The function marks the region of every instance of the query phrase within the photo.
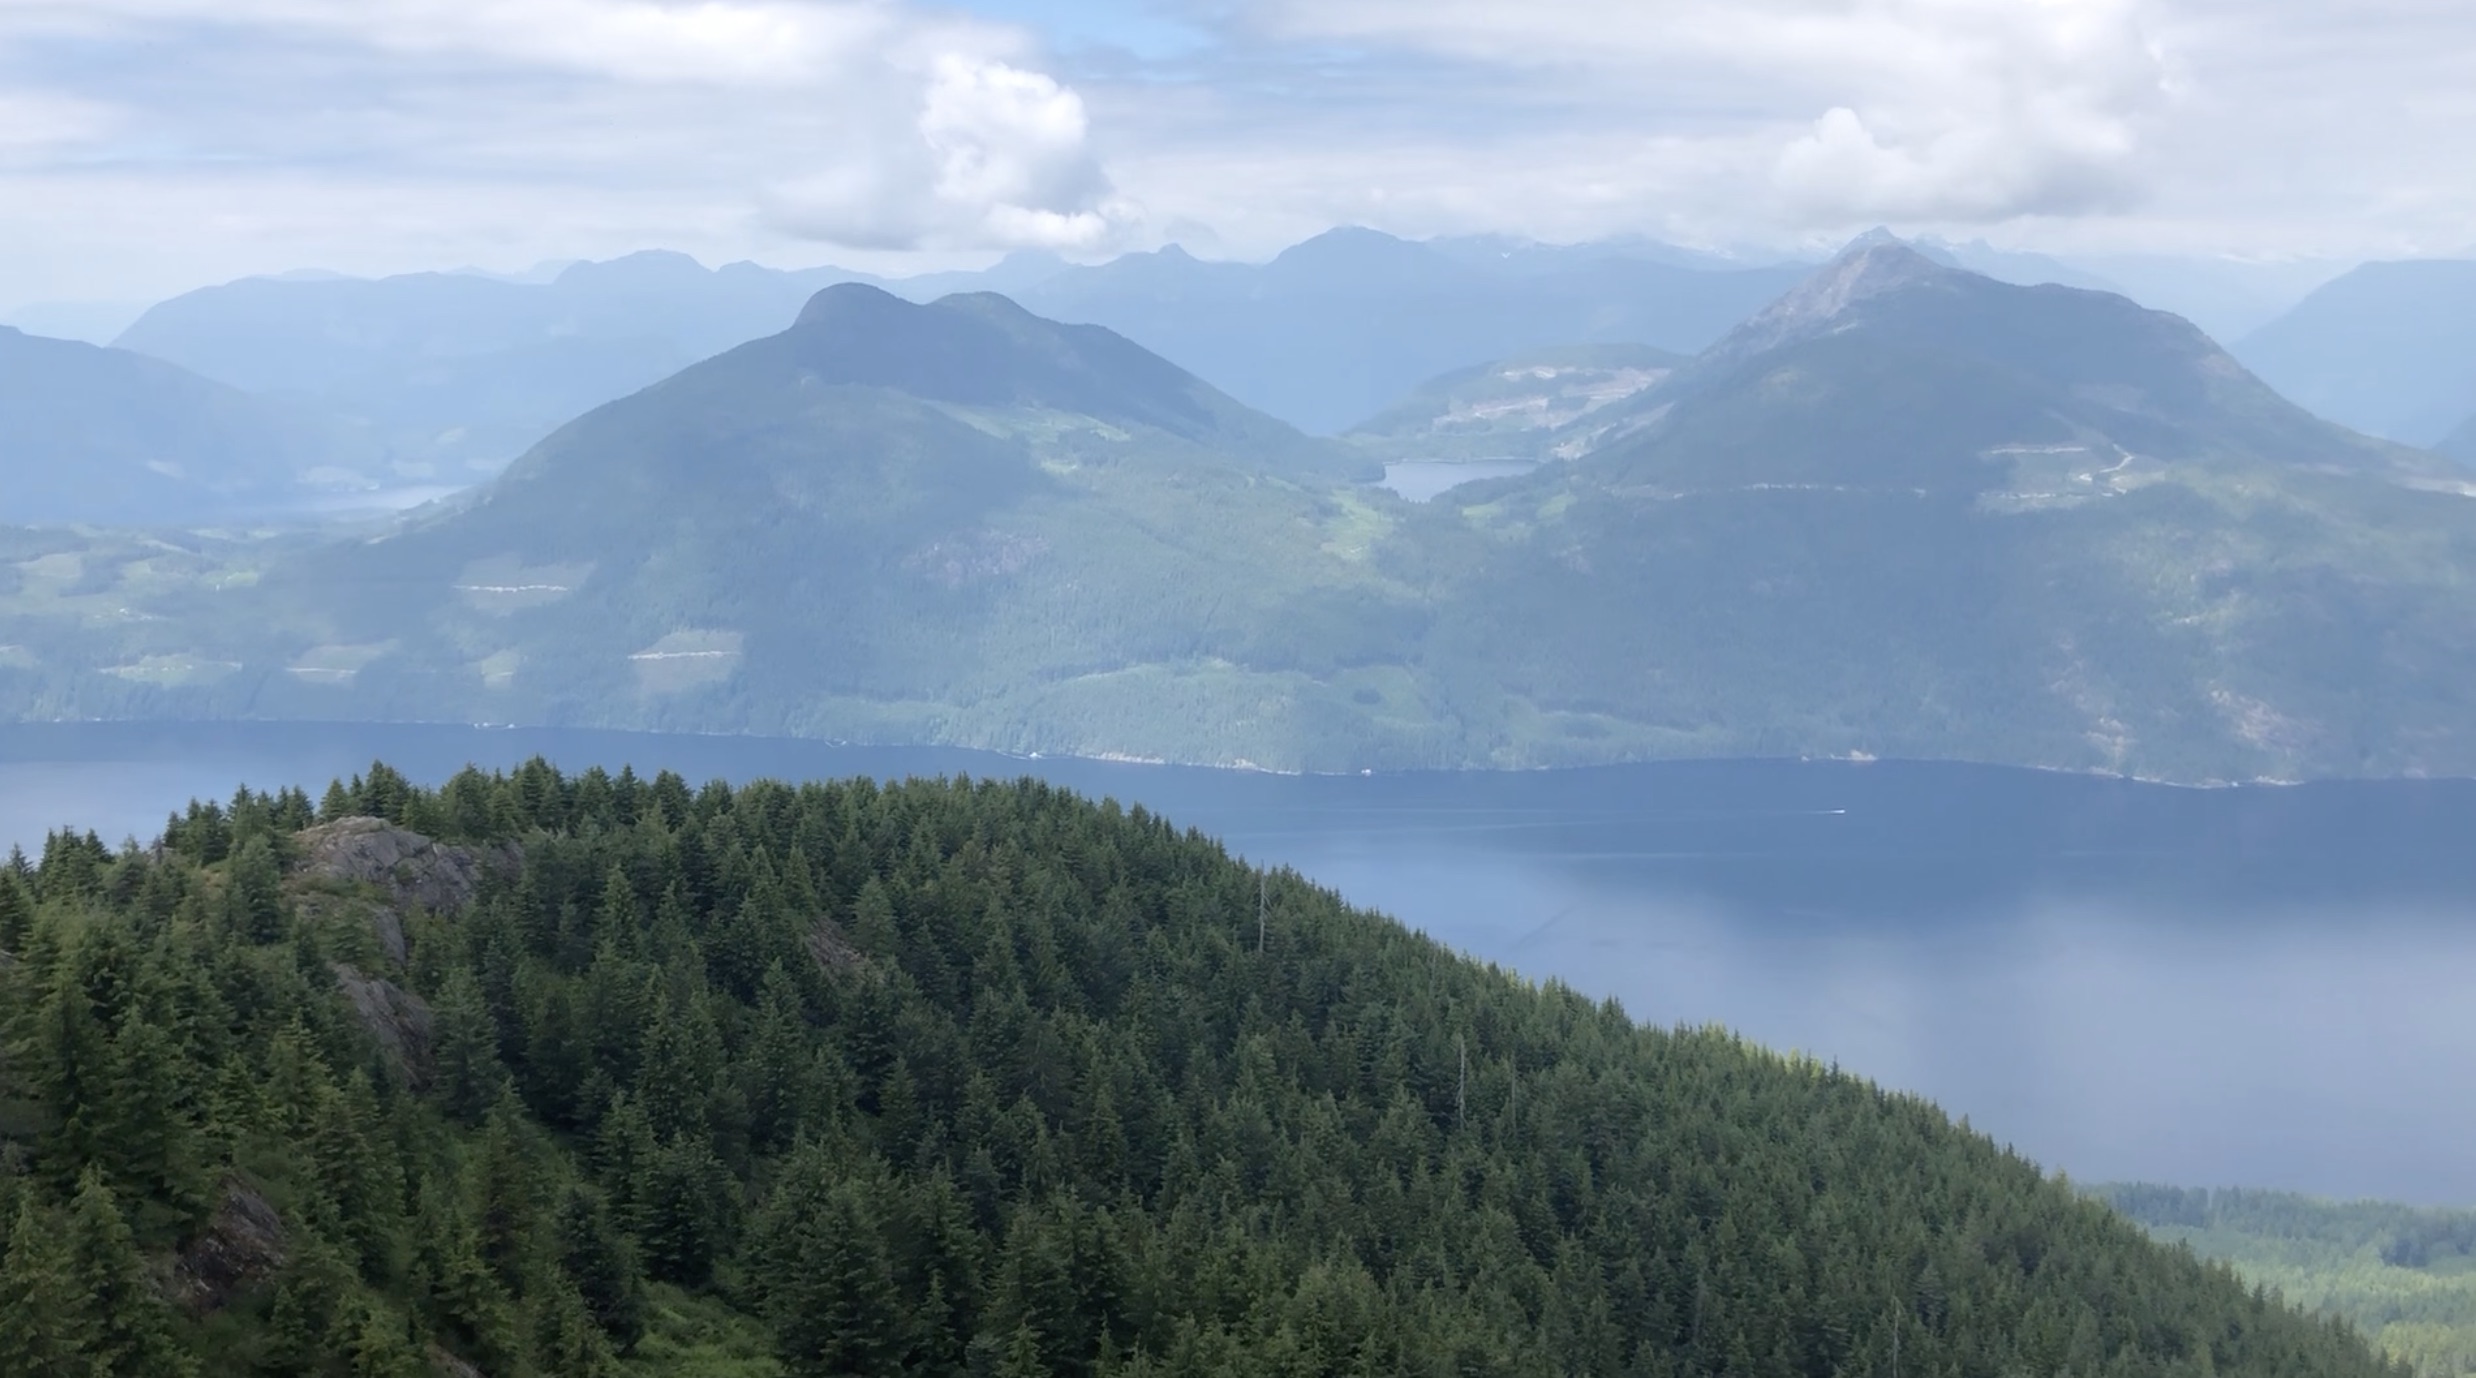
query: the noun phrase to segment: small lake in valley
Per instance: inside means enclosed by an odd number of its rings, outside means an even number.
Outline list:
[[[1519,476],[1540,466],[1534,461],[1479,461],[1467,462],[1422,460],[1386,463],[1381,486],[1412,502],[1427,502],[1456,487],[1481,480]]]
[[[921,749],[584,731],[392,726],[52,724],[0,727],[0,843],[32,847],[60,823],[145,840],[189,797],[325,782],[382,758],[429,784],[469,762],[505,768],[537,753],[572,771],[596,764],[709,778],[1026,774],[1155,809],[1259,862],[1288,866],[1471,954],[1620,1001],[1638,1018],[1661,1024],[1719,1022],[1923,1094],[2041,1162],[2085,1180],[2130,1178],[2476,1205],[2476,781],[2406,781],[2202,790],[1967,765],[1771,761],[1693,762],[1554,772],[1298,777]]]

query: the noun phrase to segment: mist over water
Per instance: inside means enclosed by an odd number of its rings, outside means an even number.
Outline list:
[[[0,729],[0,842],[35,846],[57,824],[148,840],[187,798],[298,783],[313,790],[380,757],[432,783],[469,761],[506,767],[539,752],[570,771],[597,764],[705,778],[1035,774],[1084,792],[1137,803],[1221,838],[1249,860],[1288,867],[1479,957],[1620,1001],[1638,1018],[1665,1025],[1716,1022],[1925,1095],[2044,1164],[2086,1180],[2130,1178],[2476,1205],[2476,848],[2476,783],[2408,781],[2207,792],[1959,765],[1722,762],[1500,775],[1288,777],[958,752],[587,732],[378,727],[61,725]]]

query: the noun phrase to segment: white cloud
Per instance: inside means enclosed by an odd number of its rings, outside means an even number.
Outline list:
[[[19,93],[0,90],[0,158],[39,153],[91,144],[110,135],[121,124],[119,112],[110,106],[70,96],[45,93]]]
[[[1022,244],[1094,250],[1140,241],[1150,224],[1251,256],[1349,221],[1416,235],[1490,230],[1559,239],[1641,232],[1701,244],[1817,248],[1870,223],[2060,252],[2155,251],[2323,257],[2476,251],[2476,9],[2446,0],[1678,0],[1178,0],[1210,41],[1157,60],[1074,48],[1058,59],[1021,29],[970,18],[971,0],[0,0],[0,298],[113,298],[312,263],[360,272],[605,254],[658,243],[701,254],[909,270]],[[1152,0],[1093,1],[1088,28]]]
[[[1821,223],[1876,219],[1982,222],[2033,214],[2062,215],[2128,206],[2144,193],[2143,136],[2170,100],[2167,67],[2132,0],[2021,0],[2008,4],[1966,6],[1947,0],[1906,0],[1902,46],[1852,81],[1858,104],[1834,106],[1780,153],[1774,175],[1792,210]]]
[[[1887,218],[1973,223],[2122,206],[2139,197],[2144,133],[2168,100],[2169,71],[2143,0],[1541,0],[1515,6],[1476,0],[1274,0],[1266,20],[1277,34],[1393,43],[1460,60],[1545,74],[1583,103],[1693,142],[1728,147],[1727,186],[1702,189],[1743,203],[1759,191],[1763,208],[1787,223],[1830,227]]]
[[[428,266],[542,251],[552,257],[665,244],[717,257],[849,255],[843,249],[956,252],[1103,243],[1119,217],[1079,94],[1046,73],[1023,31],[888,0],[0,0],[0,251],[0,298],[130,289],[115,280],[84,288],[34,264],[74,262],[74,230],[47,244],[77,209],[125,224],[130,197],[208,208],[162,240],[167,275],[214,278],[312,263]]]
[[[784,0],[357,0],[0,0],[0,26],[17,33],[67,33],[107,37],[178,24],[296,38],[324,38],[402,54],[442,55],[593,73],[625,80],[796,84],[857,58],[905,26],[896,7],[866,0],[810,4]]]
[[[1110,182],[1089,147],[1089,119],[1080,96],[1046,75],[1000,62],[947,54],[937,58],[914,119],[859,148],[843,164],[783,185],[773,195],[774,218],[793,231],[848,245],[899,248],[932,245],[991,245],[1089,250],[1111,240],[1130,212],[1111,196]]]

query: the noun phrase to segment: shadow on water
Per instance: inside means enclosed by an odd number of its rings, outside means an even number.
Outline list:
[[[703,778],[1025,774],[1152,808],[1263,863],[1288,866],[1475,955],[1609,997],[1655,1023],[1720,1022],[1932,1097],[2041,1161],[2089,1179],[2127,1177],[2476,1203],[2476,852],[2476,781],[2402,781],[2200,790],[1997,768],[1917,763],[1696,762],[1540,773],[1292,777],[938,750],[571,731],[362,726],[82,725],[0,728],[0,842],[34,843],[57,822],[149,838],[173,806],[241,783],[319,785],[381,757],[430,782],[469,762],[508,767],[537,752],[570,769],[627,764]]]

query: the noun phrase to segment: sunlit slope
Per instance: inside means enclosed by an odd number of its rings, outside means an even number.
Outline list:
[[[1843,259],[1653,395],[1644,431],[1572,464],[1456,495],[1452,507],[1423,512],[1386,556],[1432,578],[1439,622],[1422,651],[1430,665],[1455,668],[1448,708],[1506,763],[1635,754],[1846,753],[1948,756],[2203,779],[2475,769],[2476,506],[2446,462],[2320,423],[2275,396],[2184,322],[2099,293],[2003,285],[1885,246]]]

